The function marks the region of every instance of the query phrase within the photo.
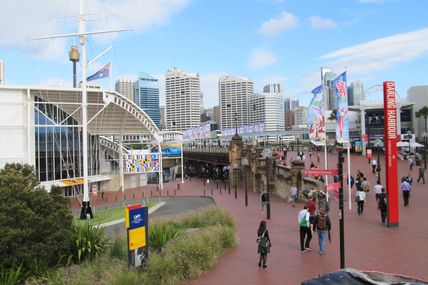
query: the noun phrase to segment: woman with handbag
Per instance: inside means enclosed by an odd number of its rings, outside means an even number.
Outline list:
[[[267,266],[266,261],[267,263],[267,255],[270,251],[271,243],[269,236],[269,234],[267,228],[266,221],[262,220],[264,221],[261,221],[258,229],[257,234],[258,252],[260,255],[258,265],[260,267],[266,268]]]

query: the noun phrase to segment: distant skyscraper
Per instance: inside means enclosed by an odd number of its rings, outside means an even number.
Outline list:
[[[201,115],[201,123],[207,122],[209,121],[213,121],[213,108],[207,108],[209,109],[205,109]]]
[[[290,110],[295,109],[298,107],[299,107],[299,99],[297,98],[285,98],[284,103],[284,112],[286,112]]]
[[[276,83],[272,84],[268,84],[263,87],[263,93],[280,93],[284,94],[284,90],[282,84]]]
[[[4,64],[2,60],[0,60],[0,85],[3,85],[4,83]]]
[[[364,90],[363,83],[360,81],[353,81],[348,88],[348,104],[351,106],[359,105],[359,103],[364,97]]]
[[[249,110],[249,124],[255,124],[260,122],[264,122],[266,131],[284,131],[284,99],[283,94],[279,92],[278,93],[271,93],[255,94],[250,97]]]
[[[200,79],[198,74],[184,72],[176,68],[172,68],[166,72],[166,111],[167,129],[171,131],[183,131],[192,127],[200,126]]]
[[[123,95],[129,99],[133,101],[134,101],[134,97],[133,92],[134,94],[134,83],[131,79],[123,78],[119,78],[121,79],[117,79],[115,83],[115,91]]]
[[[289,111],[285,112],[285,129],[291,129],[295,124],[295,117],[296,109],[291,109],[293,110],[287,110]]]
[[[249,121],[248,104],[250,96],[252,95],[254,90],[253,83],[249,78],[230,76],[221,76],[218,81],[219,87],[219,101],[221,116],[221,129],[231,128],[235,126],[235,115],[236,113],[238,126],[243,125],[247,125]]]
[[[166,111],[165,106],[160,106],[160,129],[162,130],[166,129]]]
[[[158,79],[142,72],[134,84],[134,101],[148,115],[156,125],[160,128],[160,115],[159,94]]]
[[[220,126],[221,117],[220,114],[220,108],[218,105],[213,107],[213,115],[212,120],[218,124]]]
[[[337,76],[336,74],[330,71],[328,71],[324,73],[323,81],[324,79],[324,86],[327,93],[327,102],[326,107],[327,105],[327,110],[333,110],[337,108],[337,103],[335,90],[334,85],[334,81]]]
[[[300,106],[296,109],[295,116],[295,126],[302,127],[306,127],[307,125],[307,107],[305,106]]]

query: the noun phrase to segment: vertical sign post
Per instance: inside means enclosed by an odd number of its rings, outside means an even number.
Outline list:
[[[391,81],[387,81],[383,83],[384,99],[384,127],[385,149],[385,161],[386,179],[387,201],[388,199],[387,208],[387,227],[395,227],[399,225],[398,193],[398,185],[397,154],[397,118],[396,101],[395,82]]]
[[[338,162],[337,164],[339,181],[340,185],[339,192],[339,215],[340,237],[340,267],[341,269],[345,268],[345,250],[344,241],[345,243],[344,234],[344,216],[343,199],[344,201],[343,194],[343,166],[344,160],[343,153],[343,149],[342,147],[338,147]]]
[[[128,265],[136,267],[144,266],[148,258],[148,207],[144,207],[140,204],[136,205],[125,207],[125,226],[127,229],[128,251]]]

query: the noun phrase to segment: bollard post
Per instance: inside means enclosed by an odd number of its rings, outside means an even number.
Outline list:
[[[213,196],[213,188],[211,188],[211,196]]]

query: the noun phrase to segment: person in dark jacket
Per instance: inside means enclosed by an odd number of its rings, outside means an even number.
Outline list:
[[[318,234],[320,255],[323,255],[325,252],[325,243],[326,239],[330,236],[331,224],[330,218],[329,217],[326,213],[324,209],[325,208],[320,208],[318,213],[315,217],[314,226],[314,230],[316,230]]]
[[[260,267],[266,268],[267,266],[267,254],[270,253],[270,248],[272,244],[271,243],[269,235],[267,228],[266,221],[262,220],[260,223],[257,233],[258,251],[259,255],[260,253],[258,265]]]
[[[379,211],[380,209],[382,223],[384,223],[386,222],[387,210],[386,197],[385,190],[382,186],[381,192],[378,196],[378,205]]]

